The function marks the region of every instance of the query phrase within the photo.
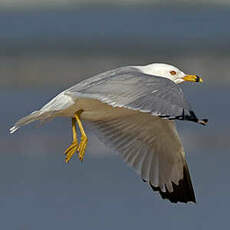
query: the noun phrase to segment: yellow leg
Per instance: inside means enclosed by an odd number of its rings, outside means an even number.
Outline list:
[[[72,118],[72,127],[73,137],[73,141],[71,145],[66,149],[65,154],[66,155],[65,162],[68,163],[71,158],[72,158],[73,154],[77,151],[79,146],[78,143],[77,137],[76,126],[76,119],[74,118]]]
[[[80,119],[80,113],[83,111],[80,111],[75,114],[75,118],[78,124],[81,134],[81,141],[78,147],[79,154],[78,155],[79,159],[82,161],[84,157],[86,148],[87,146],[88,139],[86,135]]]

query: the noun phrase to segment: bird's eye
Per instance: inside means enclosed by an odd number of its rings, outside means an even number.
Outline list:
[[[170,71],[171,76],[172,75],[176,75],[176,71]]]

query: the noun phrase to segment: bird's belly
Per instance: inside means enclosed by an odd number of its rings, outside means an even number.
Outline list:
[[[131,110],[124,108],[114,107],[110,105],[103,103],[100,101],[95,99],[91,99],[81,98],[82,99],[77,99],[75,104],[71,106],[64,111],[62,111],[70,116],[73,116],[77,111],[82,110],[81,117],[83,120],[94,121],[100,120],[113,119],[124,116],[130,115],[134,113],[136,113],[136,111]]]
[[[112,119],[133,114],[137,112],[129,109],[117,107],[114,107],[110,105],[101,102],[101,101],[94,99],[83,98],[80,98],[76,99],[74,104],[66,108],[65,110],[58,112],[57,116],[72,117],[73,117],[76,112],[82,110],[81,117],[83,120],[94,121],[101,120]]]

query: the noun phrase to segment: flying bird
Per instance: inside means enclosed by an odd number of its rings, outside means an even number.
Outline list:
[[[177,84],[187,81],[198,82],[204,81],[199,76],[186,74],[177,68],[171,65],[160,63],[155,63],[143,66],[130,66],[122,67],[105,72],[85,80],[60,93],[40,109],[19,120],[15,124],[9,131],[13,133],[22,126],[37,120],[43,121],[60,116],[65,117],[70,117],[72,120],[72,127],[73,139],[72,143],[65,151],[66,156],[65,161],[68,162],[76,152],[81,162],[84,157],[88,140],[82,121],[91,125],[96,134],[103,143],[119,153],[127,164],[133,168],[141,177],[146,182],[151,186],[154,191],[158,191],[163,199],[167,199],[174,203],[181,202],[196,202],[195,196],[187,164],[185,158],[185,154],[183,146],[176,130],[174,120],[183,120],[192,121],[204,125],[207,123],[207,119],[198,119],[194,112],[185,99],[182,90]],[[81,136],[79,139],[76,127],[78,125]]]

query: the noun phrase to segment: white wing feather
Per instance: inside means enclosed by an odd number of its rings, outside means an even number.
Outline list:
[[[183,148],[176,131],[173,121],[158,118],[146,113],[136,112],[131,115],[126,117],[103,120],[93,121],[89,122],[94,129],[93,129],[101,141],[116,151],[118,151],[127,164],[134,168],[141,177],[156,187],[160,187],[165,192],[165,185],[168,191],[172,191],[172,182],[174,182],[177,186],[179,182],[183,177],[183,169],[185,162]]]

